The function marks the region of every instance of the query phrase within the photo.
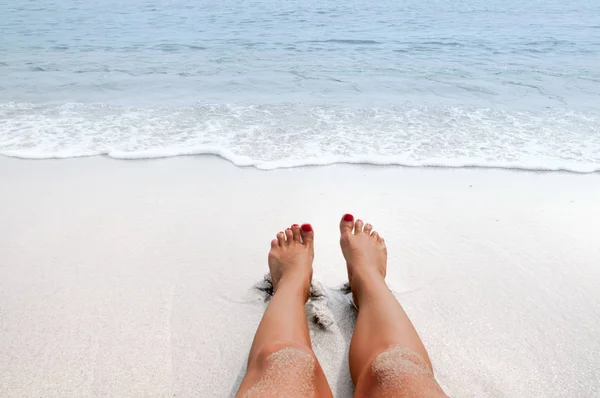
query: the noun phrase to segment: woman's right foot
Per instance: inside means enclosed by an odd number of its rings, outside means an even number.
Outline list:
[[[382,280],[386,277],[387,257],[387,251],[384,239],[373,229],[371,224],[366,224],[360,219],[355,220],[351,214],[345,214],[340,222],[340,230],[341,234],[340,241],[342,252],[347,264],[348,277],[353,294],[355,303],[358,307],[358,302],[359,286],[361,281],[373,279],[378,280]]]

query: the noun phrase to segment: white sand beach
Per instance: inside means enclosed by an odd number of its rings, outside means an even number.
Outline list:
[[[311,222],[317,234],[314,279],[325,287],[326,297],[316,310],[333,322],[325,329],[311,321],[313,346],[336,397],[351,397],[353,390],[348,369],[347,353],[355,315],[348,296],[338,290],[346,279],[345,265],[338,244],[338,220],[346,212],[368,221],[386,238],[389,253],[388,284],[409,314],[429,351],[440,384],[451,397],[587,397],[600,396],[600,174],[545,173],[501,170],[382,167],[340,165],[267,171],[237,167],[216,157],[191,157],[146,161],[120,161],[101,157],[60,160],[23,160],[0,158],[0,397],[233,397],[243,375],[250,344],[265,307],[264,294],[254,288],[266,272],[269,243],[276,233],[293,223]]]

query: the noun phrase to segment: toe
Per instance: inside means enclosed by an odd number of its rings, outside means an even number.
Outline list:
[[[364,222],[362,220],[358,219],[357,219],[355,223],[354,233],[357,234],[362,233],[363,231]]]
[[[311,224],[303,224],[301,227],[301,232],[302,240],[305,244],[310,245],[312,245],[314,240],[314,232],[312,227]]]
[[[352,214],[345,214],[340,222],[340,231],[342,236],[345,236],[351,234],[354,225],[353,220],[354,222],[354,218]]]
[[[293,233],[293,239],[298,242],[301,242],[301,230],[299,225],[297,224],[293,224],[291,228]]]
[[[364,228],[364,232],[370,235],[372,231],[373,227],[371,224],[367,223],[368,224],[365,224]]]
[[[286,241],[288,244],[292,242],[293,240],[293,233],[291,229],[292,228],[287,228],[285,232],[286,240]]]
[[[376,232],[372,232],[371,237],[377,240],[381,239],[380,238],[378,232],[374,231]]]
[[[275,239],[271,241],[271,246],[272,248],[276,248],[279,247],[279,241],[276,239]]]
[[[285,244],[285,234],[283,232],[279,232],[277,235],[277,239],[280,246],[284,246]]]

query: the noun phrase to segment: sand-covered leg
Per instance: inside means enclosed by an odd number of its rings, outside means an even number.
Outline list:
[[[309,332],[304,307],[309,297],[312,274],[312,264],[314,256],[314,233],[310,224],[295,225],[277,234],[277,239],[272,241],[268,261],[274,290],[274,294],[264,314],[255,336],[249,356],[247,372],[238,392],[237,397],[332,397],[331,391],[321,367],[312,350]]]
[[[434,378],[432,366],[427,352],[410,320],[395,297],[387,287],[385,281],[387,261],[387,251],[384,239],[369,225],[360,220],[355,221],[353,215],[345,214],[340,223],[341,243],[342,251],[347,263],[348,276],[355,303],[359,309],[357,321],[350,348],[350,368],[352,379],[356,384],[356,397],[436,397],[445,395]]]

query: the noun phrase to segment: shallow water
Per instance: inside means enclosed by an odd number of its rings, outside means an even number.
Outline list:
[[[492,0],[455,2],[409,0],[405,2],[277,1],[110,1],[95,2],[48,0],[29,2],[10,0],[0,5],[0,154],[29,158],[84,156],[106,154],[121,159],[215,153],[237,164],[269,168],[344,162],[422,166],[479,166],[588,172],[600,169],[600,3],[593,0],[526,2]]]

